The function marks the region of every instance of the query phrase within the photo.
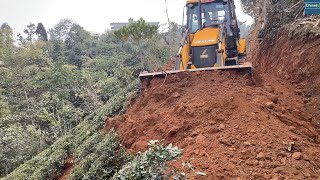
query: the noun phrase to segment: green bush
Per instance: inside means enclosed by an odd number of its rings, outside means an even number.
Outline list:
[[[176,160],[180,158],[182,154],[182,150],[178,148],[171,145],[165,146],[161,144],[157,141],[150,141],[149,145],[150,149],[145,152],[141,154],[136,156],[132,161],[122,167],[122,169],[116,174],[113,177],[114,180],[143,180],[156,179],[154,180],[168,179],[173,176],[176,177],[180,177],[184,174],[177,174],[173,171],[169,171],[169,167],[168,162]]]
[[[108,179],[114,175],[121,167],[125,163],[127,162],[129,158],[126,153],[124,148],[122,147],[118,138],[114,131],[109,133],[110,134],[105,135],[97,133],[85,143],[85,145],[79,147],[75,152],[76,152],[75,156],[77,157],[76,164],[71,174],[70,178],[75,180],[80,179]],[[96,143],[100,138],[101,142]]]
[[[52,177],[54,174],[58,174],[63,169],[64,161],[69,155],[73,154],[76,159],[76,166],[71,177],[78,179],[105,176],[111,177],[122,165],[126,160],[127,156],[114,132],[106,135],[100,133],[101,127],[104,122],[104,118],[107,116],[114,116],[119,113],[124,112],[123,110],[126,106],[127,95],[131,92],[137,92],[139,85],[139,81],[134,81],[134,82],[122,90],[118,92],[115,96],[110,99],[106,105],[99,108],[85,121],[81,123],[72,131],[59,139],[47,149],[43,151],[32,159],[19,166],[18,168],[3,179],[7,180],[12,179],[44,179]],[[113,162],[117,162],[117,165],[112,165]],[[101,125],[94,125],[93,122]]]

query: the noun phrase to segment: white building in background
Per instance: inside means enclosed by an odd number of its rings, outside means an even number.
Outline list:
[[[117,30],[122,28],[123,27],[128,25],[133,22],[133,19],[131,18],[127,21],[129,22],[118,22],[110,23],[111,29],[112,30]],[[161,22],[146,22],[147,24],[152,25],[158,26],[160,23]]]

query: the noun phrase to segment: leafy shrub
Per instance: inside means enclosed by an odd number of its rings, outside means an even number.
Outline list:
[[[173,147],[171,144],[165,147],[158,142],[160,141],[150,141],[149,146],[151,147],[147,151],[141,154],[136,156],[133,160],[124,166],[118,173],[114,175],[113,180],[135,180],[164,179],[168,179],[172,176],[179,176],[179,174],[175,174],[173,170],[170,173],[168,162],[176,160],[180,158],[182,154],[182,150],[176,147]]]
[[[109,135],[100,134],[99,130],[101,129],[98,125],[94,125],[92,122],[102,125],[106,116],[113,116],[124,111],[126,104],[127,97],[130,92],[136,92],[139,86],[139,81],[134,81],[134,82],[119,92],[113,97],[103,106],[98,109],[83,122],[78,125],[73,131],[63,136],[51,146],[30,160],[21,165],[14,171],[3,179],[45,179],[59,173],[63,167],[64,161],[70,154],[74,153],[77,162],[81,159],[85,159],[75,166],[74,179],[89,177],[104,176],[100,169],[108,169],[109,175],[105,175],[111,177],[122,165],[121,161],[126,159],[127,157],[120,145],[119,141],[114,132]],[[111,165],[111,160],[119,163],[114,169]],[[114,155],[108,162],[109,155]],[[107,152],[105,157],[103,153],[105,151]],[[77,172],[81,172],[81,175],[77,175]],[[119,153],[117,154],[111,154],[113,153]]]
[[[75,180],[80,179],[108,179],[112,177],[121,167],[125,163],[129,160],[129,158],[126,153],[124,149],[121,145],[119,140],[115,132],[111,132],[106,135],[100,134],[96,134],[91,137],[84,145],[79,147],[75,152],[76,152],[75,156],[77,157],[77,162],[71,174],[70,178]],[[101,141],[95,144],[92,143],[100,139],[102,139]]]

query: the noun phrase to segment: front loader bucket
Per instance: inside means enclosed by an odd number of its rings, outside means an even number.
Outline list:
[[[248,62],[245,62],[245,63],[241,65],[237,65],[220,67],[214,67],[202,68],[194,69],[178,70],[174,70],[158,72],[151,72],[153,73],[146,72],[142,72],[139,76],[140,80],[149,79],[151,79],[155,77],[165,78],[166,77],[169,75],[176,74],[182,72],[189,72],[208,71],[215,71],[219,70],[230,71],[244,72],[247,74],[252,74],[253,68],[252,63]]]

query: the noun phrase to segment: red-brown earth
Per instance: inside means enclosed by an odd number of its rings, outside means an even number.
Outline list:
[[[320,118],[320,55],[319,40],[307,41],[288,38],[285,31],[269,42],[252,41],[251,47],[255,47],[250,57],[256,68],[252,76],[244,75],[239,73],[222,71],[212,72],[182,73],[170,76],[164,79],[158,78],[151,80],[149,84],[142,89],[140,97],[132,106],[125,115],[106,120],[106,129],[115,128],[121,137],[124,145],[131,151],[136,152],[146,150],[148,140],[162,140],[166,143],[171,143],[183,149],[183,160],[190,159],[193,166],[198,171],[205,172],[207,176],[201,176],[191,172],[191,179],[318,179],[320,175],[320,147],[319,140]]]

